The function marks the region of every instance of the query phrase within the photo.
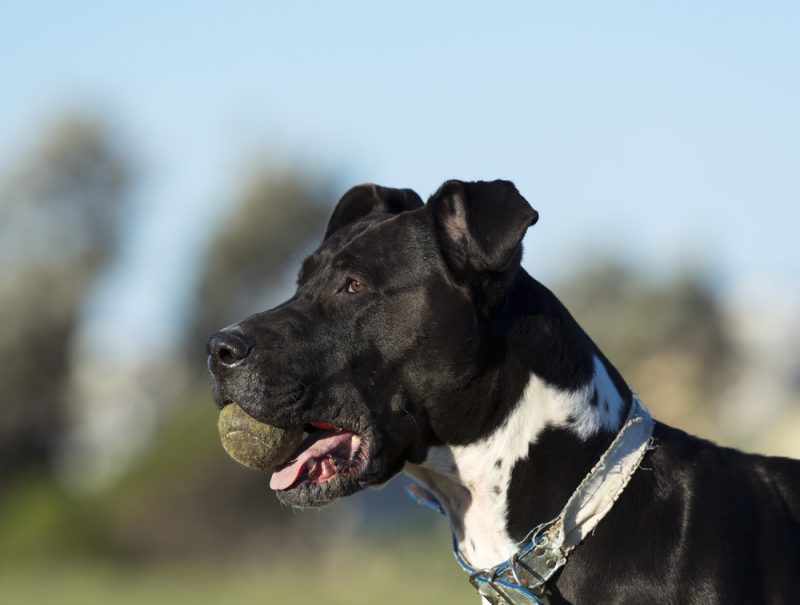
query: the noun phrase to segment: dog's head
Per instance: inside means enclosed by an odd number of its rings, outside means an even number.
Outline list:
[[[271,484],[283,502],[296,506],[318,506],[389,479],[408,462],[421,462],[431,444],[471,442],[499,421],[497,410],[474,403],[511,387],[486,378],[506,354],[494,320],[519,269],[522,236],[538,216],[509,181],[473,182],[448,181],[424,204],[414,191],[363,185],[346,192],[333,212],[320,247],[303,262],[294,297],[274,309],[253,315],[212,336],[208,342],[209,364],[215,379],[214,398],[220,408],[233,401],[256,419],[285,428],[302,426],[310,433],[293,457],[273,474]]]

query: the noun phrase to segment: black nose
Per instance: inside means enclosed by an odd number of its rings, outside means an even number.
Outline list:
[[[210,360],[212,369],[217,364],[227,367],[233,367],[239,364],[247,357],[250,352],[251,348],[241,335],[234,332],[222,331],[211,336],[207,342],[207,350]]]

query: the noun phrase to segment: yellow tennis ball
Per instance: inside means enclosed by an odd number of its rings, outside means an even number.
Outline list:
[[[298,446],[302,440],[303,432],[301,427],[287,430],[259,422],[244,412],[237,404],[227,404],[220,413],[217,424],[222,446],[231,458],[243,465],[254,470],[269,470],[284,462]]]

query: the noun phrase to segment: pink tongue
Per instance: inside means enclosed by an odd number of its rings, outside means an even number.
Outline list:
[[[291,487],[296,483],[308,461],[326,456],[335,450],[341,449],[346,457],[350,452],[349,443],[355,434],[348,432],[319,432],[309,436],[300,446],[302,450],[298,455],[283,466],[274,471],[270,480],[270,488],[274,490],[285,490]],[[346,452],[341,446],[345,444],[348,446]]]

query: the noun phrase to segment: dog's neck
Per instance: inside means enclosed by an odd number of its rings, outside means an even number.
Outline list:
[[[517,544],[535,526],[556,516],[585,475],[597,461],[620,427],[631,403],[631,396],[618,374],[550,292],[526,276],[538,301],[532,314],[519,316],[509,327],[513,334],[539,335],[543,340],[526,346],[543,347],[554,355],[561,351],[570,356],[568,360],[545,359],[546,367],[536,367],[536,354],[523,354],[530,372],[527,384],[518,401],[498,428],[479,440],[466,445],[431,447],[423,464],[407,466],[405,471],[430,490],[439,500],[448,516],[462,554],[475,568],[489,567],[509,558],[517,548]],[[573,368],[574,359],[582,359],[591,367]],[[553,377],[554,368],[561,368],[561,377]],[[562,341],[555,344],[546,342],[548,337]],[[531,292],[526,292],[525,301],[529,305]],[[581,347],[580,355],[569,347]],[[576,375],[585,377],[576,383]]]

